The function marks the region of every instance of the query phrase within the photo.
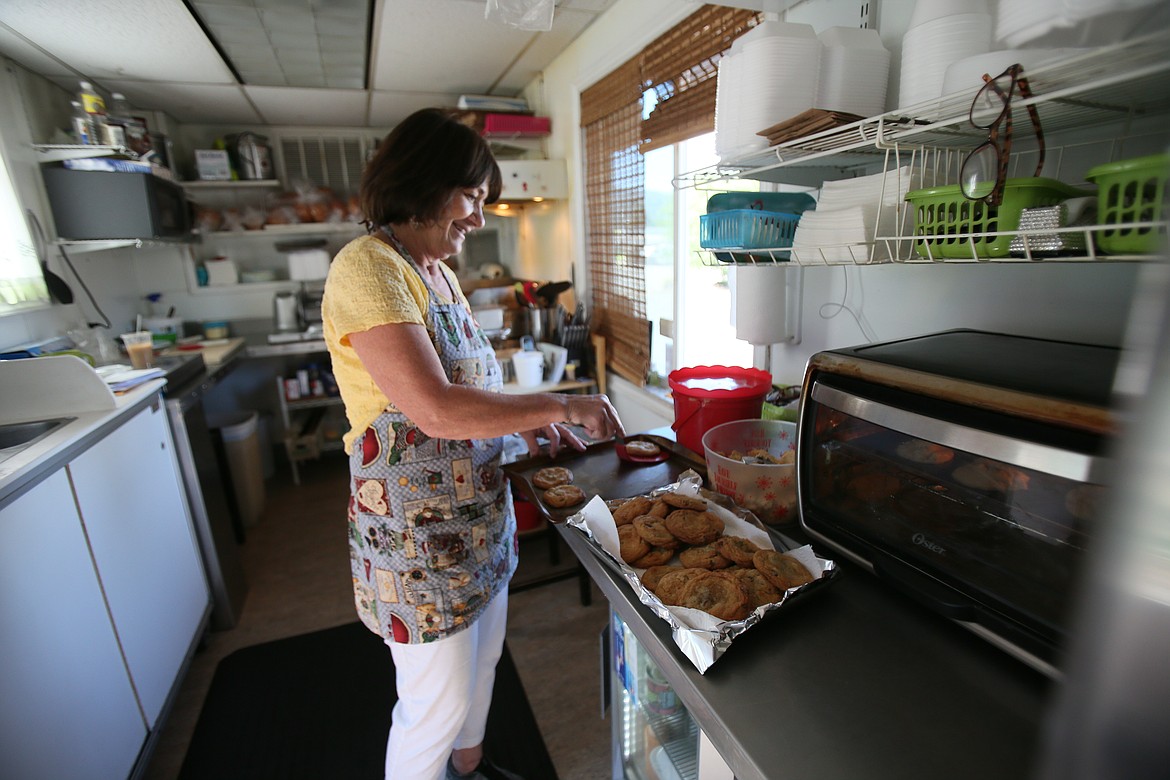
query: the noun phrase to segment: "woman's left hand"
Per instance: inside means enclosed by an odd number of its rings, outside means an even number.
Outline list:
[[[540,446],[537,440],[538,434],[543,436],[549,441],[549,456],[555,458],[562,445],[567,444],[580,452],[586,450],[586,445],[569,427],[560,423],[556,423],[542,428],[525,431],[520,434],[527,444],[529,456],[534,456],[540,453]]]

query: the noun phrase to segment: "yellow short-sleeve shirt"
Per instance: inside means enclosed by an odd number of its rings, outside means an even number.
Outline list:
[[[344,403],[350,429],[344,437],[345,450],[351,453],[353,442],[391,403],[364,367],[349,341],[349,335],[387,324],[415,323],[425,326],[429,295],[424,282],[411,265],[389,245],[371,236],[363,236],[352,241],[342,248],[331,264],[322,299],[322,315],[324,336],[331,358],[333,372]],[[451,270],[443,264],[442,269],[461,303],[468,305]]]

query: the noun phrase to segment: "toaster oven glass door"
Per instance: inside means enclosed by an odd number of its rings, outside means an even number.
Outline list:
[[[943,611],[961,620],[979,623],[1034,652],[1059,644],[1082,556],[1103,498],[1101,440],[1088,434],[1045,431],[1043,427],[980,410],[927,403],[931,414],[918,413],[924,399],[890,388],[844,389],[815,381],[801,421],[799,478],[802,519],[807,529],[884,574],[909,571],[913,584],[938,584]]]

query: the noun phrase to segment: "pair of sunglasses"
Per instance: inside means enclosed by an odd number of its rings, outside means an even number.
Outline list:
[[[984,74],[984,84],[976,95],[969,110],[969,121],[976,128],[988,131],[987,139],[968,154],[960,168],[960,187],[965,198],[998,207],[1002,202],[1012,142],[1013,124],[1011,102],[1017,91],[1021,97],[1030,100],[1033,96],[1021,65],[1016,63],[994,78]],[[1028,103],[1027,108],[1037,140],[1038,158],[1034,176],[1039,176],[1045,160],[1045,143],[1039,117],[1034,105]],[[999,108],[988,122],[986,112]]]

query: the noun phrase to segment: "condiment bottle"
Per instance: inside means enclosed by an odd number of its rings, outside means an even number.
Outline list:
[[[73,135],[80,145],[93,145],[98,143],[95,133],[95,127],[92,118],[84,109],[79,101],[71,101],[73,111],[71,121]]]
[[[87,81],[81,81],[78,96],[78,101],[83,109],[89,116],[93,124],[94,130],[92,144],[100,144],[104,142],[106,119],[106,109],[104,100],[96,91],[91,83]]]

